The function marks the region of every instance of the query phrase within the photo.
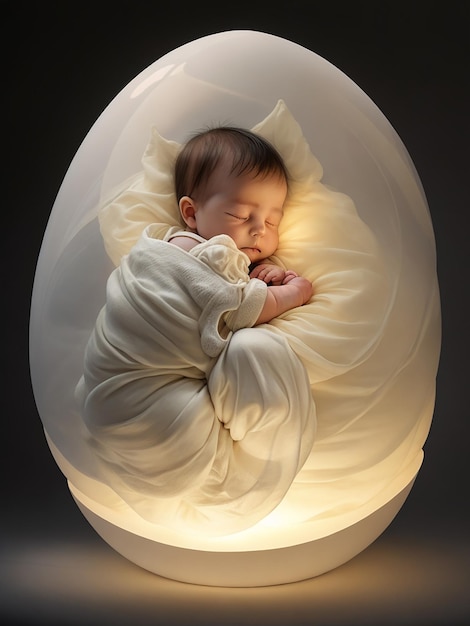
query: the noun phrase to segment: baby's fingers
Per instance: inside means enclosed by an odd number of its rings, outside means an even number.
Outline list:
[[[258,278],[262,280],[263,280],[262,276],[264,275],[267,269],[266,266],[260,265],[258,265],[253,268],[250,273],[250,278]]]
[[[293,278],[298,277],[298,274],[292,270],[287,270],[285,273],[284,280],[283,278],[282,284],[286,284],[290,282]]]

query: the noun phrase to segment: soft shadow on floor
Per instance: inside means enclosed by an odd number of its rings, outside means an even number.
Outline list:
[[[116,553],[86,528],[72,539],[54,536],[21,540],[18,533],[12,532],[0,556],[1,614],[12,624],[60,626],[97,625],[130,626],[165,625],[217,626],[262,625],[316,626],[393,625],[399,624],[435,626],[443,624],[456,626],[469,623],[470,605],[468,594],[470,548],[468,540],[462,542],[462,533],[443,532],[423,534],[410,529],[405,535],[397,522],[370,547],[348,563],[317,578],[281,586],[246,589],[213,588],[186,584],[164,579],[139,568]]]

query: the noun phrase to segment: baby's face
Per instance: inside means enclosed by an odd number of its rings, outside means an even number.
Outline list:
[[[283,214],[283,208],[287,193],[287,182],[277,175],[261,176],[254,178],[250,173],[239,176],[227,172],[222,168],[212,175],[202,201],[195,204],[196,211],[195,216],[197,233],[207,239],[219,234],[229,235],[240,250],[247,254],[251,262],[257,262],[273,254],[278,247],[279,239],[279,227]]]

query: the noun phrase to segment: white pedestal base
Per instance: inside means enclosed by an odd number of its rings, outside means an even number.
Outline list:
[[[201,550],[177,546],[139,535],[116,524],[97,512],[97,506],[69,483],[72,494],[84,516],[101,537],[113,548],[127,559],[145,569],[164,577],[188,583],[213,586],[240,587],[265,586],[293,582],[317,576],[335,568],[351,559],[373,542],[388,526],[403,504],[414,482],[414,478],[382,506],[364,518],[344,528],[306,542],[298,543],[289,546],[258,550],[234,549]]]

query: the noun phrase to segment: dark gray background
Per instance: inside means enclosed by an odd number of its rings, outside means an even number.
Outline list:
[[[3,437],[0,576],[0,615],[13,624],[90,625],[188,624],[209,625],[256,624],[316,625],[391,624],[456,625],[470,623],[470,567],[468,499],[468,371],[469,333],[468,190],[469,168],[468,131],[469,5],[466,1],[438,3],[413,1],[289,2],[156,2],[0,3],[2,26],[3,171],[7,194],[3,196],[2,294],[5,344],[2,415],[8,436]],[[204,588],[167,581],[135,567],[110,549],[81,516],[47,447],[29,383],[28,354],[29,303],[36,262],[48,216],[68,166],[85,135],[112,98],[143,69],[174,48],[208,34],[233,29],[259,30],[287,38],[321,55],[348,75],[374,100],[402,138],[420,175],[428,199],[436,236],[443,320],[443,341],[434,421],[425,448],[425,460],[414,488],[395,521],[373,545],[349,563],[314,580],[272,588],[243,590]]]

